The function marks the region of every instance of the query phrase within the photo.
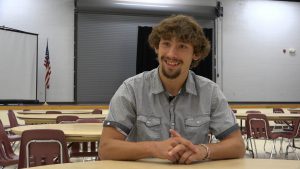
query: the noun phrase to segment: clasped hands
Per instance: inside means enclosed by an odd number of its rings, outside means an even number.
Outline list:
[[[158,151],[155,152],[157,158],[166,159],[170,160],[174,163],[185,164],[191,164],[192,162],[201,161],[206,157],[207,153],[206,149],[204,147],[197,145],[195,145],[190,141],[184,138],[178,133],[174,130],[171,129],[170,132],[172,137],[166,140],[159,142],[158,141],[155,145]]]

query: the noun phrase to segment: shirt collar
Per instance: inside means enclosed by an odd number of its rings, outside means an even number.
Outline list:
[[[159,76],[158,68],[157,68],[153,70],[151,76],[151,87],[150,92],[154,94],[158,94],[159,93],[164,92],[164,88],[160,79]]]
[[[184,86],[185,91],[188,93],[195,95],[197,95],[195,80],[193,75],[194,75],[189,69],[189,72],[188,77]]]

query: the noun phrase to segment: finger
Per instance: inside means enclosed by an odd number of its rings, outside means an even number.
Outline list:
[[[190,141],[182,137],[177,137],[173,139],[177,140],[175,141],[178,142],[181,144],[182,144],[191,150],[196,153],[198,152],[198,149],[196,145],[195,145]]]
[[[171,155],[168,153],[167,155],[167,159],[173,162],[173,163],[177,163],[179,161],[180,157],[180,155],[179,154],[175,154]]]
[[[197,160],[197,155],[195,154],[190,155],[187,159],[186,158],[185,164],[190,164],[197,161],[201,161],[198,159]]]
[[[188,159],[193,153],[192,151],[187,151],[183,153],[179,161],[180,164],[186,164]]]
[[[183,144],[178,144],[178,145],[171,149],[168,153],[171,157],[172,156],[176,154],[181,154],[182,150],[183,152],[187,149],[186,148]]]
[[[173,156],[171,156],[167,155],[167,159],[174,163],[177,163],[178,160]]]
[[[181,135],[176,131],[172,129],[168,130],[170,131],[172,137],[181,137]]]

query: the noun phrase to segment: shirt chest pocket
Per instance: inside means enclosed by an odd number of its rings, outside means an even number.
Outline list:
[[[185,122],[185,137],[189,140],[193,141],[193,143],[197,144],[202,143],[206,143],[208,139],[209,127],[210,117],[208,116],[201,116],[197,117],[193,117],[185,119],[184,124]]]
[[[210,116],[199,116],[201,117],[189,118],[185,119],[185,125],[188,129],[189,127],[193,128],[197,128],[201,127],[208,126],[210,118],[208,117]]]
[[[137,118],[137,134],[139,139],[140,137],[140,140],[156,140],[160,138],[161,124],[161,119],[158,117],[151,116],[147,116],[139,115]]]

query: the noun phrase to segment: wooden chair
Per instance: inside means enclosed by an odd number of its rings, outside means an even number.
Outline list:
[[[63,163],[68,163],[69,159],[67,147],[64,134],[61,130],[41,129],[34,130],[27,130],[22,133],[22,135],[18,168],[25,168],[44,165]]]

